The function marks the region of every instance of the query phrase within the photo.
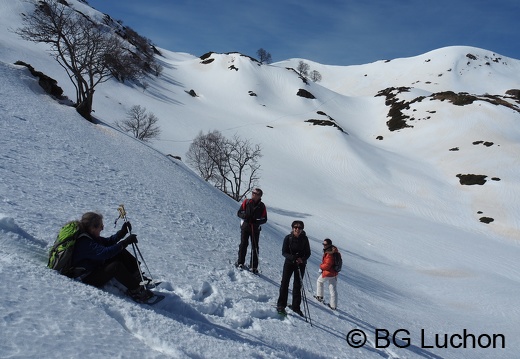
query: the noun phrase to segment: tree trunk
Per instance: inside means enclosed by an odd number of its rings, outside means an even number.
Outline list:
[[[92,103],[88,99],[78,104],[76,107],[77,112],[88,121],[93,122],[92,119],[91,115],[92,107]]]
[[[92,110],[93,96],[93,91],[88,91],[88,93],[84,100],[79,103],[76,107],[77,112],[83,117],[88,120],[88,121],[93,122],[91,114]]]

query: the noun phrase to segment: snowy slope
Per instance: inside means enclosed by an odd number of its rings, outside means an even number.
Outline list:
[[[105,83],[97,88],[94,103],[97,126],[82,120],[73,109],[60,105],[44,94],[26,69],[12,64],[19,59],[55,78],[71,98],[73,89],[57,64],[38,46],[24,42],[8,30],[17,27],[19,13],[31,11],[28,2],[1,0],[0,95],[0,277],[5,289],[0,301],[2,336],[0,340],[1,357],[49,357],[59,350],[66,357],[256,357],[297,358],[342,357],[438,358],[513,357],[520,347],[517,301],[519,293],[518,249],[519,111],[480,100],[464,107],[431,98],[432,94],[445,90],[503,96],[508,89],[519,88],[518,61],[485,50],[463,47],[440,49],[417,57],[350,67],[335,67],[309,63],[323,74],[322,83],[305,85],[292,70],[298,59],[262,67],[241,54],[212,54],[209,65],[192,55],[162,50],[163,75],[149,79],[146,90],[136,84]],[[119,296],[113,286],[100,291],[60,277],[45,268],[46,252],[61,225],[91,209],[105,214],[105,235],[112,234],[117,206],[124,202],[152,274],[164,280],[160,290],[167,298],[155,308],[141,307]],[[269,214],[261,239],[261,277],[253,277],[230,268],[238,247],[237,203],[204,183],[182,163],[164,155],[170,153],[183,156],[197,132],[215,129],[262,144],[262,185]],[[270,306],[276,301],[282,266],[281,241],[293,219],[304,219],[312,248],[307,287],[315,287],[322,239],[330,236],[344,254],[345,266],[339,282],[339,311],[334,314],[316,302],[309,301],[314,327],[295,317],[282,322]],[[131,106],[140,104],[161,118],[162,137],[148,146],[112,128]],[[504,334],[506,349],[435,348],[435,337],[463,333],[464,329],[476,335]],[[425,95],[425,100],[411,104],[405,112],[414,118],[407,128],[390,132],[386,123],[389,109],[379,91],[402,85],[412,89],[395,95],[406,102]],[[406,333],[388,347],[374,337],[377,328],[392,331],[406,329],[411,343],[404,349]],[[484,186],[460,186],[457,173],[476,173],[490,176]],[[344,337],[355,328],[368,334],[368,343],[360,349],[350,348]],[[312,125],[305,120],[330,118],[343,129]],[[295,95],[302,88],[316,96],[312,101]],[[102,16],[79,3],[70,1],[91,15]],[[478,221],[482,215],[496,219],[488,225]],[[185,93],[193,88],[198,98]],[[489,147],[475,141],[494,142]]]
[[[391,87],[410,86],[433,92],[437,92],[449,90],[457,92],[467,92],[477,94],[489,93],[494,94],[504,94],[507,90],[518,87],[518,76],[510,76],[519,70],[518,60],[503,56],[492,51],[466,46],[452,46],[431,51],[414,57],[389,60],[383,60],[368,64],[352,66],[335,66],[325,65],[302,59],[292,59],[275,63],[279,66],[297,68],[299,61],[303,61],[309,65],[311,70],[318,70],[323,77],[321,84],[334,91],[346,95],[356,96],[363,95],[376,95],[371,91]]]

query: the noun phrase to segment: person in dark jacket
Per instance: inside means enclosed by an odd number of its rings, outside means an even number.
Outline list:
[[[285,307],[287,306],[289,284],[292,275],[293,277],[292,304],[288,307],[301,316],[304,316],[300,308],[301,302],[301,291],[302,285],[301,281],[304,276],[306,263],[311,254],[309,241],[304,230],[304,222],[297,220],[292,222],[292,232],[284,238],[282,249],[282,254],[285,258],[283,269],[282,277],[277,304],[277,312],[283,315],[286,315]]]
[[[253,273],[258,274],[259,237],[261,229],[261,225],[267,222],[267,212],[265,204],[261,200],[263,193],[260,188],[255,188],[252,192],[252,197],[243,201],[236,215],[241,218],[241,239],[238,254],[238,259],[234,266],[242,269],[244,265],[250,238],[251,238],[251,258],[249,266]]]
[[[107,238],[101,237],[100,233],[104,228],[102,215],[94,212],[86,212],[79,222],[81,230],[75,245],[72,260],[72,266],[75,270],[75,277],[85,283],[100,288],[113,278],[114,278],[128,289],[127,294],[137,301],[144,301],[152,297],[153,293],[141,285],[141,273],[136,258],[125,249],[128,245],[138,242],[135,234],[131,234],[127,238],[123,239],[131,229],[131,222],[125,222],[120,230],[115,234]]]

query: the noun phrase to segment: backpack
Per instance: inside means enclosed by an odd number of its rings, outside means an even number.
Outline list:
[[[74,246],[78,237],[80,231],[79,222],[73,221],[64,225],[60,230],[52,248],[49,251],[49,260],[47,266],[48,268],[56,270],[61,274],[69,276],[72,274],[71,271],[72,258],[74,250]]]
[[[333,267],[334,271],[338,272],[339,273],[342,269],[342,258],[340,253],[336,251],[336,252],[333,253],[334,263]]]

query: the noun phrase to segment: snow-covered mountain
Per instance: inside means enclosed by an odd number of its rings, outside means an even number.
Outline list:
[[[99,124],[91,124],[44,93],[27,69],[13,64],[20,60],[56,79],[70,98],[75,92],[62,69],[42,46],[26,42],[12,32],[34,5],[32,1],[0,0],[0,109],[0,278],[4,288],[0,301],[0,357],[49,357],[59,352],[64,357],[129,357],[394,358],[513,358],[520,347],[519,308],[519,214],[520,61],[486,50],[468,47],[448,47],[414,57],[354,66],[327,66],[300,58],[263,66],[242,53],[208,54],[206,58],[162,49],[158,60],[164,69],[160,77],[143,79],[147,85],[111,81],[96,87],[93,110]],[[143,307],[121,297],[112,286],[100,291],[66,279],[46,269],[46,251],[63,223],[93,209],[105,215],[105,235],[112,234],[118,205],[124,202],[151,273],[164,281],[160,290],[167,298],[155,307]],[[261,183],[270,221],[263,227],[260,246],[261,277],[235,271],[229,263],[235,260],[239,240],[237,203],[199,179],[188,167],[166,154],[184,156],[192,139],[200,132],[217,129],[227,136],[236,134],[262,146]],[[329,236],[344,255],[345,266],[339,281],[339,309],[335,314],[308,296],[313,326],[294,316],[281,322],[271,305],[277,298],[282,266],[281,243],[293,219],[303,219],[313,252],[308,267],[307,289],[315,288],[322,240]],[[113,128],[133,105],[143,106],[160,118],[161,138],[147,145]],[[305,83],[294,70],[301,59],[323,75],[321,83]],[[363,330],[368,343],[356,350],[345,339],[352,330]],[[103,16],[82,2],[70,0],[70,4],[95,19]],[[456,348],[466,333],[475,336],[477,347],[497,345],[493,348],[473,348],[471,336],[465,338],[466,348]],[[385,345],[384,330],[398,333],[396,341]],[[313,99],[297,95],[301,89],[313,95]],[[480,185],[467,185],[471,179],[486,181]]]

